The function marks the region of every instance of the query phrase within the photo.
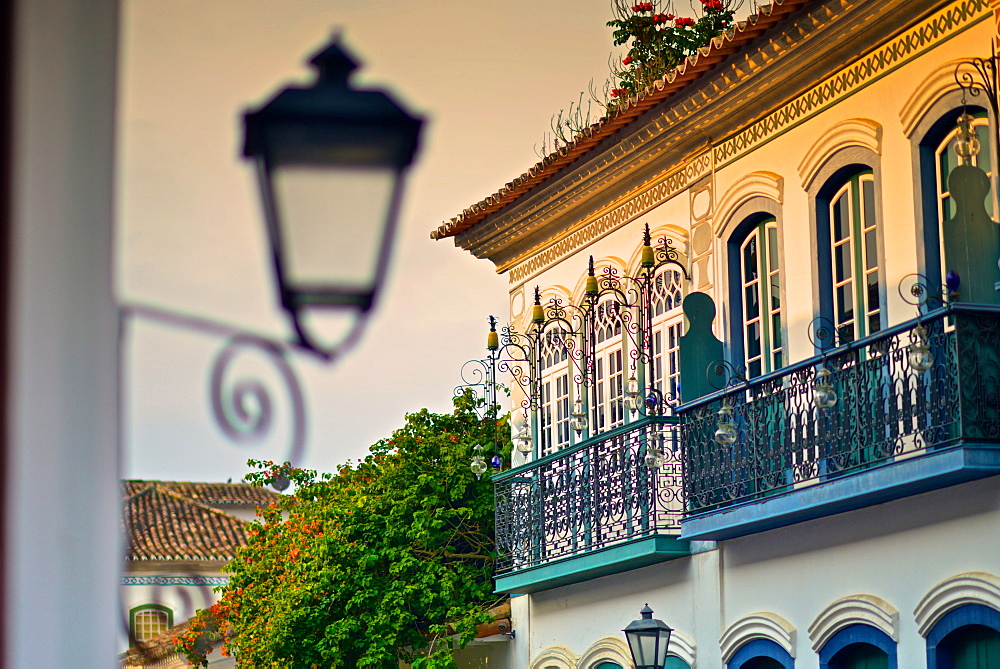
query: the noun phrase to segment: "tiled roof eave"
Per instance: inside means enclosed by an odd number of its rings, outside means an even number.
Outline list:
[[[771,4],[760,8],[758,13],[741,22],[686,59],[682,64],[646,88],[644,92],[627,100],[625,105],[579,133],[571,142],[545,157],[526,172],[507,184],[496,193],[473,205],[431,232],[431,239],[442,239],[456,236],[470,229],[489,216],[514,203],[573,163],[583,158],[603,141],[617,133],[648,111],[708,72],[731,55],[742,49],[788,14],[812,0],[773,0]]]

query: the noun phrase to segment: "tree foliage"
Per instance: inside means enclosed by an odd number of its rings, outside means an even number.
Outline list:
[[[295,492],[260,512],[260,521],[248,526],[248,544],[227,568],[231,578],[216,606],[200,612],[190,631],[177,642],[192,664],[202,665],[212,637],[224,639],[223,652],[234,656],[243,667],[397,667],[399,658],[425,669],[453,667],[452,650],[473,640],[477,624],[488,621],[485,611],[496,602],[492,591],[494,502],[490,477],[478,480],[468,467],[473,446],[480,444],[492,451],[495,435],[500,435],[509,454],[509,431],[504,420],[478,417],[472,397],[456,397],[454,413],[436,414],[423,410],[406,416],[406,423],[389,438],[374,445],[365,460],[342,466],[337,474],[315,478],[315,473],[251,460],[260,469],[246,478],[263,486],[284,475],[296,484]]]

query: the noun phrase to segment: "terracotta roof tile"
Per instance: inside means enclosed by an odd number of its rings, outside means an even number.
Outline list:
[[[242,520],[181,493],[174,482],[138,481],[125,481],[122,486],[125,497],[122,529],[127,547],[126,561],[176,560],[193,561],[227,561],[233,558],[238,547],[245,545],[246,537]],[[244,491],[228,496],[214,488],[214,499],[231,499],[242,495],[244,499],[252,494]],[[223,486],[235,484],[183,484],[181,490],[188,486]],[[269,492],[267,501],[272,501],[277,495]]]
[[[265,488],[247,483],[216,483],[181,481],[155,481],[158,486],[178,493],[193,500],[213,506],[219,505],[248,506],[255,507],[273,502],[279,495]],[[154,481],[137,480],[122,480],[123,496],[128,497],[143,489]]]
[[[689,57],[676,68],[646,88],[643,93],[622,101],[624,104],[579,133],[572,141],[545,157],[520,176],[508,183],[496,193],[473,205],[431,232],[431,239],[441,239],[457,235],[468,230],[487,217],[521,198],[566,167],[583,157],[592,149],[649,110],[709,71],[728,56],[740,50],[769,29],[788,14],[812,0],[773,0],[771,4],[759,8],[758,13],[737,24]]]

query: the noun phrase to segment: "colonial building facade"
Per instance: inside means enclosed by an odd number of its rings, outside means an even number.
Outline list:
[[[1000,667],[1000,335],[995,111],[968,60],[992,55],[1000,10],[996,0],[775,0],[513,182],[431,233],[494,263],[510,279],[510,315],[489,355],[498,370],[510,374],[513,420],[521,444],[510,469],[497,473],[498,592],[512,594],[512,666],[537,669],[630,667],[631,659],[621,631],[646,603],[673,629],[668,667],[747,669],[766,667]]]

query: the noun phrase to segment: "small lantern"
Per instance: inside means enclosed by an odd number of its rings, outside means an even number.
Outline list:
[[[575,431],[578,437],[587,429],[588,422],[581,395],[578,394],[574,401],[573,408],[571,415],[570,427]]]
[[[928,344],[926,330],[923,326],[919,325],[913,329],[909,346],[907,360],[909,365],[914,371],[921,372],[929,370],[934,365],[934,356]]]
[[[413,162],[423,120],[411,115],[384,92],[351,88],[348,78],[358,64],[336,38],[309,60],[319,73],[312,87],[287,87],[263,106],[245,113],[244,157],[252,159],[257,166],[270,246],[282,306],[290,315],[302,346],[329,357],[302,328],[301,312],[315,308],[350,309],[361,315],[371,309],[386,273],[405,170]]]
[[[653,610],[646,604],[640,612],[641,618],[633,621],[623,630],[627,639],[636,669],[662,669],[666,662],[670,637],[673,630],[667,624],[660,620],[652,618]]]
[[[533,447],[529,424],[525,418],[513,439],[514,444],[519,453],[527,455],[532,453]]]
[[[717,429],[713,437],[718,445],[729,445],[735,443],[738,438],[737,430],[732,419],[733,408],[728,398],[722,401],[723,403],[717,415]]]
[[[640,389],[639,384],[633,372],[627,382],[623,402],[625,406],[633,415],[642,407],[645,402]]]
[[[830,380],[832,373],[826,366],[819,368],[816,373],[816,382],[813,389],[813,402],[818,408],[825,409],[833,408],[838,401],[838,396]]]

